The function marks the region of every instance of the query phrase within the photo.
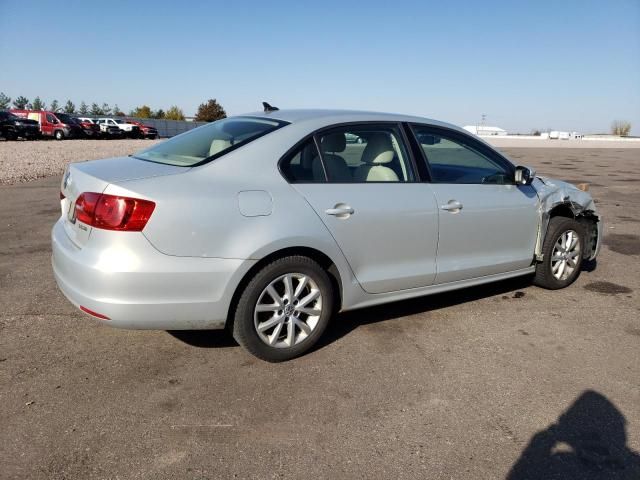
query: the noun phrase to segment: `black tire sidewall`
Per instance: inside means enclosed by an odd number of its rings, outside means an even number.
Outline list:
[[[277,362],[291,359],[299,356],[310,349],[320,338],[327,326],[332,315],[334,297],[332,285],[328,275],[321,266],[307,257],[293,256],[277,260],[267,265],[257,273],[245,288],[238,302],[233,321],[233,335],[237,342],[254,355],[266,361]],[[323,301],[322,313],[318,323],[312,333],[301,343],[290,348],[276,348],[268,346],[259,338],[254,326],[254,309],[260,295],[269,283],[279,277],[289,273],[298,273],[306,275],[314,280],[320,290]]]
[[[543,275],[536,275],[537,283],[541,286],[551,289],[558,289],[566,287],[570,285],[576,280],[579,275],[581,270],[585,245],[585,236],[583,227],[579,222],[573,219],[565,217],[554,217],[550,221],[543,247],[543,261],[538,268],[542,267],[542,271]],[[554,277],[552,272],[551,261],[554,247],[560,236],[568,230],[573,230],[578,234],[580,245],[580,253],[576,267],[570,276],[563,280],[559,280]]]

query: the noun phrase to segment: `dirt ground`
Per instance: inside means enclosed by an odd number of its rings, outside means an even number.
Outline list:
[[[77,312],[56,289],[50,266],[50,229],[59,214],[59,177],[0,187],[0,468],[1,479],[145,479],[280,478],[579,479],[640,479],[640,149],[504,149],[518,163],[535,165],[540,173],[575,182],[588,182],[606,221],[605,244],[596,265],[588,266],[574,285],[562,291],[544,291],[521,279],[343,314],[336,318],[320,346],[302,358],[282,364],[267,364],[248,355],[223,332],[170,333],[161,331],[128,331],[111,329]]]

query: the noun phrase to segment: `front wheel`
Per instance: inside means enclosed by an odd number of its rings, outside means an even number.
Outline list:
[[[64,138],[64,133],[60,130],[56,130],[54,134],[55,139],[58,140],[63,140]]]
[[[302,256],[290,256],[273,261],[257,273],[245,288],[239,299],[233,321],[233,335],[237,342],[258,358],[272,362],[284,361],[297,357],[311,348],[321,336],[327,325],[332,314],[334,297],[332,285],[327,273],[315,260]]]
[[[576,280],[580,273],[583,258],[584,242],[584,230],[581,224],[572,218],[560,217],[555,217],[550,220],[542,250],[544,260],[537,265],[534,280],[535,285],[549,289],[560,289],[568,286]]]

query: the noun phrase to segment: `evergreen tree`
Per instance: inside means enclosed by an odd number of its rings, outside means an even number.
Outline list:
[[[83,101],[82,101],[79,108],[79,113],[83,115],[87,115],[89,112],[89,110],[87,104]]]
[[[72,114],[75,113],[75,106],[71,100],[68,100],[65,105],[64,108],[64,112],[68,114]]]
[[[31,106],[31,109],[34,110],[41,111],[46,109],[46,104],[41,100],[39,96],[37,96],[34,100]]]
[[[17,109],[22,110],[26,108],[29,102],[27,98],[23,96],[18,96],[13,102],[14,107]]]
[[[5,110],[9,108],[11,102],[11,98],[7,96],[2,92],[0,92],[0,110]]]
[[[97,116],[102,115],[103,115],[103,111],[102,110],[97,103],[92,103],[90,110],[91,115]]]
[[[50,110],[54,112],[56,112],[58,111],[60,107],[58,102],[55,98],[50,105]]]

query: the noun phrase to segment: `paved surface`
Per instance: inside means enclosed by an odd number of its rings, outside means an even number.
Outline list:
[[[43,479],[142,478],[146,479],[275,478],[428,478],[432,479],[543,478],[640,478],[640,371],[640,160],[638,150],[583,150],[523,149],[507,151],[518,161],[536,166],[540,172],[573,181],[589,181],[607,222],[606,242],[595,270],[583,272],[577,283],[564,291],[548,292],[518,280],[359,311],[339,316],[320,347],[304,357],[284,364],[267,364],[248,355],[222,332],[181,333],[115,330],[96,323],[73,309],[56,289],[50,269],[49,228],[58,215],[58,178],[0,188],[0,478]]]

